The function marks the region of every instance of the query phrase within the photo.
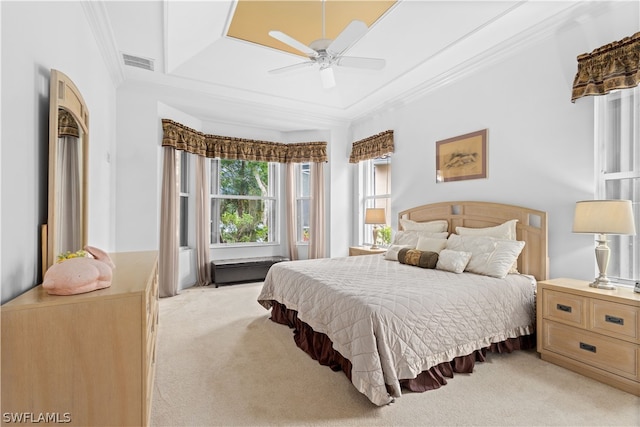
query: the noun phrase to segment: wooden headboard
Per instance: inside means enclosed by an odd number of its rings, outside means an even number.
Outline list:
[[[517,206],[495,203],[462,201],[464,202],[443,202],[419,206],[399,212],[399,218],[422,222],[446,219],[449,225],[448,231],[453,234],[457,226],[476,228],[496,226],[513,219],[517,219],[516,238],[526,243],[518,259],[518,269],[521,273],[532,275],[538,280],[544,280],[548,278],[548,245],[547,216],[546,212]]]

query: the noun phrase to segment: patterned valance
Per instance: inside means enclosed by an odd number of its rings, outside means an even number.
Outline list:
[[[285,163],[327,162],[326,142],[285,143],[261,141],[249,139],[204,134],[168,119],[162,120],[164,134],[162,145],[171,147],[207,157],[235,160],[262,161]]]
[[[76,138],[80,136],[79,127],[78,123],[70,112],[66,110],[62,109],[58,109],[58,137],[70,136]]]
[[[356,163],[360,161],[373,159],[387,155],[394,151],[394,145],[393,130],[388,130],[353,143],[349,161],[351,163]]]
[[[596,49],[590,53],[577,56],[578,70],[574,80],[572,94],[572,102],[581,97],[591,95],[603,95],[617,89],[631,88],[640,84],[640,31],[632,36],[606,45]]]

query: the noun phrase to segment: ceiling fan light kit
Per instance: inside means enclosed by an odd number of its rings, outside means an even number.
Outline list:
[[[386,60],[378,58],[367,58],[343,56],[344,52],[362,37],[367,32],[368,28],[364,22],[359,20],[352,20],[334,40],[325,38],[324,11],[324,1],[323,3],[323,19],[322,38],[312,42],[309,46],[280,31],[273,30],[268,32],[270,36],[305,54],[310,59],[307,61],[271,70],[268,73],[277,74],[317,64],[320,70],[321,81],[324,88],[330,88],[336,85],[333,66],[378,70],[384,68]]]

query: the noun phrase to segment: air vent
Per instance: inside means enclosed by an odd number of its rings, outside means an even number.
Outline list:
[[[123,54],[124,64],[130,66],[141,68],[147,70],[154,71],[154,62],[152,59],[144,58],[132,55],[127,54]]]

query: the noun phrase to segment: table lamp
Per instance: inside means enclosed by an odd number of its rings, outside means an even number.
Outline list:
[[[607,243],[607,234],[635,235],[635,227],[631,200],[590,200],[576,202],[573,226],[573,233],[591,233],[599,235],[596,239],[598,244],[595,249],[595,255],[600,275],[588,286],[604,289],[615,289],[615,286],[606,275],[610,254],[610,250]]]
[[[370,249],[378,249],[377,243],[378,237],[378,225],[387,223],[386,222],[385,208],[366,208],[365,213],[365,224],[373,224],[373,243]]]

